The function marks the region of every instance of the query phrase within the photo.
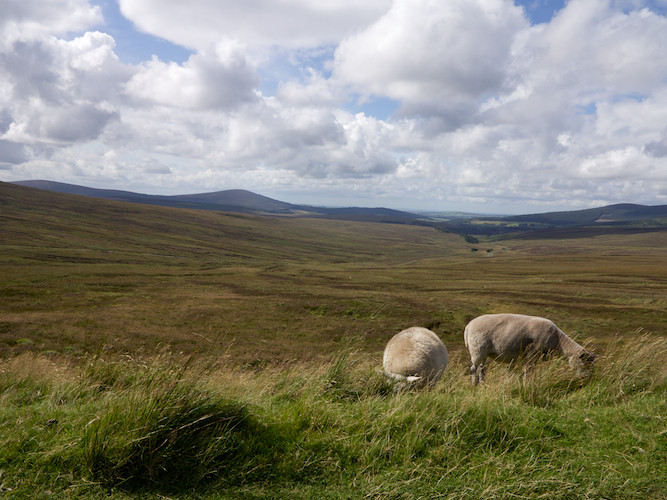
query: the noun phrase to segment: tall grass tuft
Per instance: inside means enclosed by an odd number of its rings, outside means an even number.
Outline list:
[[[596,402],[613,403],[619,403],[626,400],[633,395],[658,391],[663,393],[667,388],[667,337],[658,337],[638,331],[635,336],[614,339],[601,357],[600,363],[601,367],[595,375],[590,388],[594,393]]]
[[[377,372],[373,370],[360,352],[347,349],[336,354],[328,365],[323,378],[323,393],[333,399],[355,401],[372,396],[385,396],[391,393],[391,386],[384,377],[379,377]]]
[[[204,485],[213,477],[220,482],[232,483],[242,481],[249,475],[259,476],[262,470],[271,466],[270,458],[261,451],[267,440],[275,440],[267,426],[258,421],[246,404],[203,389],[197,382],[197,377],[190,373],[186,378],[181,368],[163,360],[129,370],[127,363],[96,366],[88,373],[88,377],[104,376],[99,386],[103,392],[103,402],[95,418],[88,423],[83,433],[81,443],[84,462],[92,480],[130,490],[155,488],[167,492],[181,490]]]

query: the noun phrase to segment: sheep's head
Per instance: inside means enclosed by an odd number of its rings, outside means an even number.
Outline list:
[[[576,370],[578,376],[582,378],[587,378],[592,376],[593,370],[593,366],[597,356],[591,353],[584,350],[577,356],[571,359],[570,362],[571,366]]]

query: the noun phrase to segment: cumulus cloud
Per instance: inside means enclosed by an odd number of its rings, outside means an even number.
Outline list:
[[[453,0],[446,2],[434,0],[416,2],[409,0],[396,0],[389,11],[369,28],[345,39],[336,50],[334,72],[336,77],[351,84],[361,92],[386,96],[399,100],[407,107],[414,106],[421,112],[443,106],[446,112],[475,103],[478,98],[488,92],[497,92],[505,78],[506,67],[515,33],[528,25],[521,9],[503,0]]]
[[[235,0],[192,0],[185,2],[174,0],[119,0],[122,13],[144,31],[192,49],[205,49],[222,38],[241,40],[251,46],[317,47],[324,44],[337,43],[342,36],[367,25],[387,9],[392,0],[368,0],[361,2],[354,0],[256,0],[239,2]]]
[[[247,61],[240,47],[235,42],[219,42],[211,53],[200,52],[193,55],[182,65],[173,62],[165,63],[155,57],[143,66],[130,80],[127,85],[128,93],[142,100],[175,108],[195,109],[200,108],[233,108],[256,97],[254,90],[259,84],[259,79],[255,70]]]
[[[74,142],[95,139],[110,121],[118,119],[119,115],[112,102],[125,74],[113,52],[113,39],[107,35],[94,32],[69,41],[49,37],[39,40],[15,40],[9,50],[0,51],[0,76],[4,91],[0,97],[0,105],[5,117],[4,139],[28,144],[40,142]]]
[[[0,16],[0,51],[8,50],[15,41],[41,39],[54,35],[63,35],[69,32],[80,32],[97,23],[101,22],[102,18],[100,7],[91,6],[87,0],[63,0],[46,2],[39,0],[4,0],[2,6],[2,16]]]

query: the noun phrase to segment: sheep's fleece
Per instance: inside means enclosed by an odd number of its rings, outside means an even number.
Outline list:
[[[400,332],[390,339],[384,351],[383,360],[383,367],[386,375],[391,378],[408,380],[406,382],[417,382],[434,384],[442,375],[449,362],[447,349],[438,336],[430,330],[420,327],[412,327]]]

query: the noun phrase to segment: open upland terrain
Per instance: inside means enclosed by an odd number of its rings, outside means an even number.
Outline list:
[[[0,482],[0,494],[21,498],[164,498],[665,498],[667,489],[667,230],[655,213],[650,224],[575,226],[491,236],[471,232],[472,222],[461,235],[445,227],[305,217],[274,216],[167,207],[92,198],[0,182]],[[487,385],[473,389],[469,384],[462,332],[469,319],[490,312],[514,312],[548,317],[569,335],[599,355],[593,379],[578,381],[563,360],[546,361],[525,381],[514,368],[491,363]],[[444,378],[432,391],[394,394],[377,373],[385,344],[395,333],[410,326],[424,326],[439,334],[452,360]]]

